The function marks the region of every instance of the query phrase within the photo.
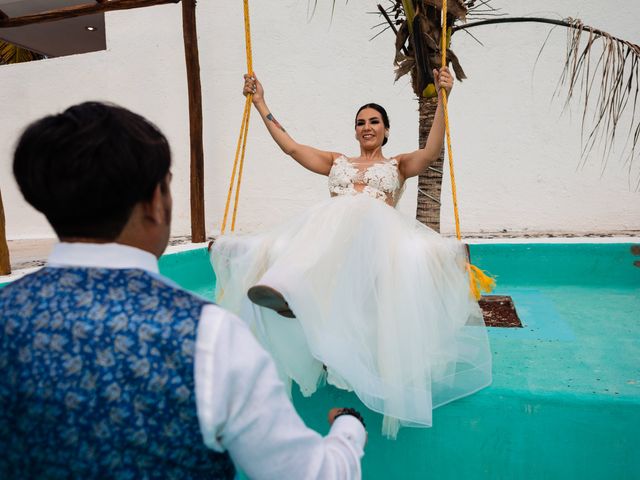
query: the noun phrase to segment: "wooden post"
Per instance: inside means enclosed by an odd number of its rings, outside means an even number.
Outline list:
[[[5,219],[4,210],[1,193],[0,191],[0,275],[7,275],[11,273],[11,269],[9,252],[6,238]]]
[[[182,0],[183,32],[187,75],[189,106],[190,132],[190,193],[191,215],[191,230],[192,242],[199,243],[206,241],[204,202],[204,163],[203,140],[203,118],[199,58],[196,19],[196,0]]]

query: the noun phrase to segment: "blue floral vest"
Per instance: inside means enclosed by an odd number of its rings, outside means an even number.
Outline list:
[[[201,309],[206,302],[141,270],[82,268],[45,268],[0,289],[0,479],[49,478],[185,479],[190,478],[225,479],[234,477],[235,471],[229,456],[206,448],[201,435],[196,410],[194,380],[194,346]]]

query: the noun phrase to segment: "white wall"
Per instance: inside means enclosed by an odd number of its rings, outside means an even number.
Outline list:
[[[524,24],[480,27],[471,32],[485,44],[484,48],[463,32],[455,34],[453,46],[469,78],[456,86],[450,109],[462,227],[465,232],[499,231],[588,233],[640,230],[640,193],[629,187],[629,171],[622,166],[621,142],[602,174],[602,159],[595,154],[586,166],[578,169],[580,154],[580,109],[561,116],[562,102],[551,100],[562,67],[567,33],[556,28],[534,71],[534,62],[550,26]],[[251,3],[254,67],[266,90],[266,98],[275,116],[297,141],[353,155],[358,152],[353,135],[353,116],[358,106],[372,100],[387,106],[391,119],[391,138],[385,152],[389,155],[414,149],[417,143],[417,106],[406,78],[393,84],[393,38],[388,32],[370,42],[377,16],[365,14],[376,9],[373,1],[336,2],[336,13],[331,21],[329,0],[321,0],[313,21],[307,22],[307,0],[281,0]],[[24,203],[11,176],[11,154],[17,135],[28,122],[82,100],[101,99],[119,103],[152,119],[168,135],[174,152],[174,235],[189,234],[188,115],[180,4],[107,14],[107,51],[0,68],[0,187],[4,199],[9,239],[53,235],[43,218]],[[206,212],[208,233],[214,233],[220,224],[243,106],[242,75],[245,68],[241,2],[205,2],[198,4],[205,129]],[[256,230],[278,223],[326,196],[326,179],[306,171],[280,152],[253,111],[239,216],[239,229]],[[525,0],[493,1],[511,15],[572,16],[638,44],[640,40],[635,24],[640,15],[640,3],[621,0],[606,2],[577,0],[524,2]],[[442,219],[443,231],[452,231],[450,192],[445,181]],[[412,215],[415,208],[415,180],[408,187],[400,208]],[[637,179],[640,163],[637,159],[634,172]]]

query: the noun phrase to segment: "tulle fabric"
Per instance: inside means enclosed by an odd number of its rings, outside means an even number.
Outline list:
[[[220,305],[236,313],[249,323],[260,342],[272,353],[283,379],[296,381],[305,395],[311,395],[324,379],[337,387],[353,390],[367,407],[384,415],[383,434],[394,438],[400,426],[432,426],[432,409],[486,387],[491,381],[491,358],[486,331],[480,309],[470,294],[463,245],[452,239],[446,239],[413,219],[404,216],[384,202],[362,195],[334,197],[314,207],[276,229],[257,235],[226,235],[217,240],[211,252],[211,260],[217,277],[216,296]],[[246,291],[255,284],[266,284],[282,292],[297,318],[289,319],[250,303]]]

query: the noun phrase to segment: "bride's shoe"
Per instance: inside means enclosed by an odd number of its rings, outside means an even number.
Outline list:
[[[255,285],[249,289],[247,293],[250,300],[254,303],[262,307],[268,308],[277,312],[278,314],[288,318],[296,318],[283,295],[278,291],[271,287],[264,285]]]

